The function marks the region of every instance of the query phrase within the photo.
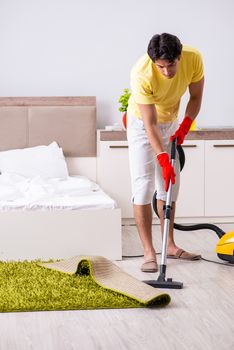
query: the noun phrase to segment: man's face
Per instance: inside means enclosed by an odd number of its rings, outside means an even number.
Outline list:
[[[176,73],[178,68],[179,58],[177,58],[177,59],[172,62],[171,62],[167,60],[159,59],[155,61],[155,64],[158,69],[162,75],[169,79],[173,78],[174,77]]]

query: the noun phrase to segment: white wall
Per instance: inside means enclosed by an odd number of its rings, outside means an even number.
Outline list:
[[[20,0],[0,0],[0,96],[96,95],[97,99],[98,127],[121,121],[121,114],[118,110],[118,99],[124,87],[129,87],[129,73],[132,65],[139,56],[145,52],[150,39],[155,33],[168,32],[177,35],[182,42],[198,48],[204,56],[206,83],[203,106],[198,119],[198,126],[234,126],[234,100],[233,91],[234,71],[233,67],[234,57],[234,19],[234,0],[228,0],[158,0]]]

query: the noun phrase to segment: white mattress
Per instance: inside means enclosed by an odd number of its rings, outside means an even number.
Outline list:
[[[109,197],[98,185],[87,178],[83,176],[79,176],[69,177],[65,180],[55,178],[46,180],[39,177],[36,177],[31,179],[12,174],[2,174],[0,177],[0,211],[21,210],[65,210],[88,209],[112,209],[116,208],[116,204],[114,200]]]

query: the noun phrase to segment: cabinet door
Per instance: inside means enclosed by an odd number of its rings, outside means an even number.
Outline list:
[[[204,216],[204,141],[202,140],[196,141],[189,140],[184,142],[183,147],[185,154],[185,165],[181,173],[180,184],[180,191],[177,203],[176,217],[197,217]]]
[[[97,180],[98,184],[102,187],[105,192],[113,198],[121,209],[122,214],[122,218],[133,218],[133,210],[131,200],[131,186],[129,165],[128,154],[128,148],[127,141],[99,141],[98,144],[97,172]]]
[[[234,146],[234,140],[213,140],[211,141],[206,141],[205,146],[205,162],[206,166],[205,171],[205,216],[234,216]]]

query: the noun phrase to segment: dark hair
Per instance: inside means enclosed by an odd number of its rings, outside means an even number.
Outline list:
[[[152,37],[149,43],[147,52],[149,56],[152,60],[154,62],[158,59],[163,59],[172,62],[180,56],[182,49],[182,45],[179,39],[174,35],[166,33],[161,33],[163,34],[157,34]]]

